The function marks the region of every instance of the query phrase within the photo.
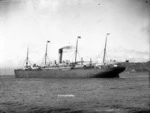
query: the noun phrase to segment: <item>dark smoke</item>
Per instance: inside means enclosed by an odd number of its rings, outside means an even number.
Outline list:
[[[65,46],[61,48],[59,49],[72,49],[72,46]]]

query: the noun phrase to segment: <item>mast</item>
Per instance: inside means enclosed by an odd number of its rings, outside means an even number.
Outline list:
[[[107,33],[106,36],[105,45],[104,50],[103,63],[105,66],[105,62],[106,50],[107,40],[107,36],[111,34],[109,33]]]
[[[50,43],[50,41],[48,41],[46,42],[46,46],[45,59],[45,66],[47,62],[47,55],[48,43]]]
[[[78,50],[78,39],[82,38],[79,36],[77,38],[76,45],[75,58],[75,65],[76,63]]]
[[[27,48],[27,52],[26,63],[26,67],[28,67],[29,60],[28,55],[29,51],[29,47]]]

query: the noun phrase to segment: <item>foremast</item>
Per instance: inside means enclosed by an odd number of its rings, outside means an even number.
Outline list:
[[[26,67],[28,67],[29,61],[29,56],[28,58],[29,51],[29,47],[27,48],[27,52],[26,63]]]
[[[48,41],[47,40],[46,45],[45,58],[45,67],[47,63],[47,53],[48,47],[48,43],[50,43],[50,41]]]

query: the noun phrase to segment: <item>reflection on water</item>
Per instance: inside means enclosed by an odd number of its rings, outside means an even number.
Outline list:
[[[19,112],[23,113],[32,112],[32,113],[37,112],[44,112],[48,113],[53,112],[74,112],[79,113],[77,112],[83,113],[83,112],[87,113],[88,112],[93,113],[93,112],[97,113],[102,112],[123,112],[123,113],[136,111],[145,110],[149,109],[149,99],[150,95],[148,73],[137,73],[132,74],[126,73],[121,75],[121,78],[117,79],[60,79],[36,79],[32,78],[28,79],[20,79],[12,77],[0,77],[0,111],[11,112]]]

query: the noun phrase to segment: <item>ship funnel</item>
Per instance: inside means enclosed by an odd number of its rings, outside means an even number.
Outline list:
[[[63,49],[61,49],[63,48],[59,49],[59,63],[62,63]]]
[[[72,46],[65,46],[61,48],[60,48],[58,52],[59,52],[59,63],[63,63],[62,62],[63,50],[72,49]]]

